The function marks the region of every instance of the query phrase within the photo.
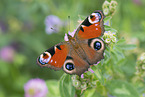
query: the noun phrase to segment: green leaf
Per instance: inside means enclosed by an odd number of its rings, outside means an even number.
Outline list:
[[[114,29],[109,26],[105,25],[105,31],[109,31],[117,33],[116,32],[118,31]]]
[[[127,50],[131,50],[136,48],[136,45],[130,44],[126,44],[122,45],[117,45],[117,47],[121,48],[119,49]]]
[[[71,75],[67,74],[64,74],[61,78],[59,84],[59,89],[61,97],[74,97],[75,95],[75,88],[72,84]]]
[[[48,88],[49,93],[48,91],[48,97],[60,97],[59,88],[58,89],[59,86],[58,81],[54,80],[48,80],[50,81],[46,81],[46,84]]]
[[[87,89],[84,93],[83,95],[85,96],[83,97],[102,97],[96,90],[95,88],[91,89]]]
[[[107,17],[105,17],[104,21],[105,23],[111,19],[113,17],[109,16]]]
[[[99,69],[98,65],[102,63],[100,63],[96,66],[95,65],[91,66],[91,68],[94,72],[94,74],[99,80],[102,84],[103,86],[104,84],[104,79],[100,69]]]
[[[115,80],[111,80],[113,81],[108,82],[106,86],[110,94],[117,97],[139,97],[139,95],[135,88],[130,84],[124,81]]]
[[[125,43],[125,39],[119,39],[116,43],[116,45],[123,44]]]

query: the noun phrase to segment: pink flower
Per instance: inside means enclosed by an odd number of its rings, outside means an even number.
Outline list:
[[[30,80],[24,85],[25,97],[46,97],[47,92],[48,94],[48,89],[44,80],[37,78],[36,79],[32,79]]]
[[[15,51],[11,46],[7,46],[5,47],[4,47],[0,49],[0,58],[5,61],[8,62],[12,62],[14,58],[15,52]]]
[[[76,31],[76,30],[75,28],[73,32],[70,32],[69,30],[68,34],[72,36],[73,38]],[[67,34],[65,32],[64,40],[67,41],[69,40]]]

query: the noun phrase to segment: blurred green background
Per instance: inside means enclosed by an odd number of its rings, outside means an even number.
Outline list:
[[[68,26],[68,16],[70,16],[70,31],[73,31],[78,26],[78,22],[79,16],[77,15],[87,16],[96,10],[102,10],[102,5],[105,0],[81,0],[77,1],[73,0],[1,0],[0,3],[0,62],[0,97],[7,97],[11,96],[16,97],[16,96],[20,97],[24,96],[24,92],[23,87],[25,83],[29,80],[33,78],[41,78],[45,80],[54,79],[60,80],[59,79],[63,73],[63,71],[57,71],[51,70],[47,68],[42,68],[37,65],[36,62],[37,57],[44,51],[50,47],[64,40],[64,34],[68,32],[69,27]],[[124,37],[129,44],[133,44],[137,45],[137,48],[128,53],[127,52],[128,58],[128,64],[136,64],[136,59],[145,49],[145,0],[117,0],[118,4],[116,11],[112,19],[112,27],[118,30],[118,37]],[[45,19],[49,15],[54,15],[58,16],[63,23],[64,24],[57,33],[47,34],[45,30],[46,27],[44,23]],[[135,65],[130,65],[123,69],[130,78],[134,74],[135,70]],[[127,72],[131,67],[133,71]]]

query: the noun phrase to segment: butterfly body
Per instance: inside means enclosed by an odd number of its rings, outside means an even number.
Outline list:
[[[104,44],[103,40],[99,38],[104,33],[104,29],[103,22],[104,16],[102,12],[103,11],[96,11],[93,13],[83,21],[83,22],[79,27],[76,32],[74,36],[67,34],[68,40],[69,41],[62,42],[50,48],[40,55],[37,60],[38,64],[42,67],[47,67],[52,69],[57,70],[63,69],[66,73],[80,75],[86,71],[87,71],[90,66],[96,63],[102,59],[103,59],[103,55],[105,47]]]

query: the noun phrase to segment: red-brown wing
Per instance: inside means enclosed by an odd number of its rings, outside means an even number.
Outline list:
[[[87,62],[91,65],[95,64],[99,61],[104,58],[104,54],[103,56],[105,48],[105,44],[104,44],[103,40],[97,37],[98,38],[94,38],[85,40],[78,40],[78,42],[85,53],[86,58]]]
[[[52,47],[47,50],[37,58],[37,63],[42,67],[46,67],[56,70],[60,70],[62,67],[66,59],[67,55],[69,51],[69,50],[68,46],[66,42],[61,42],[63,43],[60,43]]]
[[[105,16],[104,15],[102,11],[97,10],[97,11],[94,12],[84,20],[77,30],[75,34],[75,38],[77,39],[84,40],[82,39],[87,39],[99,37],[103,35],[104,33],[104,24],[103,20]]]
[[[80,54],[75,50],[77,49],[70,49],[70,50],[69,54],[68,54],[64,64],[63,67],[63,69],[66,73],[71,74],[76,74],[80,76],[82,74],[86,71],[87,71],[90,66],[89,65],[87,61],[82,58]]]

